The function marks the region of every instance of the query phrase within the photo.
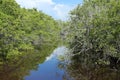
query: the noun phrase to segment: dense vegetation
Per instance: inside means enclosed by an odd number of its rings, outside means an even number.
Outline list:
[[[58,23],[51,17],[47,15],[40,11],[38,11],[35,9],[30,9],[20,8],[20,6],[13,0],[0,0],[0,62],[7,62],[5,61],[11,60],[15,61],[20,57],[25,55],[26,54],[39,52],[42,46],[43,48],[46,45],[51,46],[55,46],[56,42],[57,43],[59,36],[55,33],[59,33],[60,28],[58,27]]]
[[[81,78],[83,80],[89,80],[91,76],[94,77],[94,75],[98,75],[99,79],[98,80],[102,79],[101,78],[101,74],[109,72],[109,68],[105,69],[104,70],[100,68],[100,69],[94,67],[101,65],[104,66],[108,65],[112,68],[120,68],[120,64],[119,66],[120,60],[120,0],[84,0],[84,2],[82,5],[78,5],[75,9],[70,12],[70,20],[66,22],[62,21],[55,21],[53,18],[34,8],[32,9],[28,9],[22,8],[13,0],[0,0],[0,71],[1,71],[0,75],[5,75],[7,71],[3,71],[8,69],[8,71],[14,70],[14,69],[19,67],[22,71],[19,73],[24,74],[22,75],[17,75],[16,79],[17,78],[21,79],[29,70],[28,69],[32,69],[34,65],[39,64],[47,55],[46,53],[53,50],[53,49],[60,41],[60,36],[64,42],[65,38],[68,43],[71,50],[71,54],[72,58],[74,64],[71,64],[68,68],[70,69],[68,70],[73,70],[72,75],[77,75],[77,79],[76,80]],[[112,75],[111,76],[113,75],[113,79],[116,79],[115,72],[113,72],[106,76]],[[16,75],[15,76],[15,72],[14,75],[10,76],[11,79],[14,79]],[[30,57],[26,57],[29,55],[30,53]],[[88,75],[86,75],[86,72],[88,72]],[[106,78],[102,80],[106,80],[108,78]],[[83,78],[80,76],[83,75]],[[112,80],[112,78],[110,79],[108,80]],[[22,64],[20,63],[25,62]],[[14,71],[17,73],[19,72]],[[26,67],[27,69],[25,70]],[[12,72],[8,73],[9,74]]]
[[[70,12],[70,19],[69,26],[70,26],[68,30],[69,30],[69,33],[67,41],[69,41],[70,45],[70,48],[72,49],[73,57],[74,55],[73,59],[82,64],[85,66],[96,65],[109,65],[113,68],[114,67],[116,68],[117,65],[120,61],[119,62],[120,54],[120,0],[84,0],[84,2],[82,5],[78,5],[75,9]]]
[[[119,80],[120,78],[120,54],[120,0],[84,0],[83,4],[78,6],[70,12],[70,19],[68,23],[67,21],[67,27],[63,29],[67,30],[67,36],[66,40],[69,44],[70,52],[72,52],[68,55],[70,55],[72,60],[71,64],[68,65],[67,69],[68,75],[69,73],[71,77],[75,79],[72,80]]]

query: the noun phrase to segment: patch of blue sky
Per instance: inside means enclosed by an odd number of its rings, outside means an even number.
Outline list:
[[[36,9],[41,11],[53,17],[54,19],[67,20],[69,11],[75,8],[77,5],[82,3],[84,1],[82,0],[16,0],[16,1],[21,7],[30,8],[36,8]]]

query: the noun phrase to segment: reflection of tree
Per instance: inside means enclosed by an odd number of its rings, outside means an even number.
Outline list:
[[[74,63],[76,64],[71,64],[67,67],[67,71],[70,76],[74,78],[74,80],[120,80],[120,76],[118,75],[120,75],[120,71],[114,70],[107,67],[102,68],[98,67],[92,69],[88,67],[85,67],[79,63]]]
[[[63,80],[74,80],[69,76],[72,76],[68,74],[67,68],[69,65],[68,66],[69,61],[66,61],[65,54],[64,56],[64,60],[60,60],[58,64],[58,68],[62,70],[64,70]],[[63,56],[62,55],[62,57],[63,57]]]
[[[0,80],[23,80],[23,78],[25,75],[29,75],[29,71],[35,69],[33,70],[37,70],[38,66],[38,64],[42,63],[45,59],[46,55],[47,57],[49,52],[50,54],[54,48],[50,47],[48,49],[48,45],[46,49],[46,47],[43,47],[39,53],[29,53],[29,55],[23,56],[25,57],[19,60],[20,61],[12,62],[8,61],[8,63],[4,65],[0,66]]]

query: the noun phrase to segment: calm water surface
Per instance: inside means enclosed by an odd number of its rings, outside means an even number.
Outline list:
[[[57,47],[59,48],[55,49],[51,55],[47,57],[45,61],[41,64],[39,64],[37,69],[35,70],[31,70],[29,74],[30,75],[25,76],[24,79],[25,80],[63,80],[64,77],[65,79],[65,73],[64,69],[63,69],[58,66],[62,65],[62,63],[58,58],[59,56],[64,54],[65,53],[67,49],[64,47]]]
[[[100,67],[93,69],[88,68],[90,67],[86,67],[80,63],[76,63],[76,62],[72,64],[71,62],[69,65],[65,65],[69,62],[66,62],[66,58],[65,60],[60,60],[61,55],[66,56],[64,53],[65,53],[69,50],[66,47],[62,46],[57,48],[51,53],[50,50],[52,49],[44,48],[43,53],[42,50],[40,54],[35,53],[29,57],[24,58],[22,61],[18,61],[17,63],[9,63],[4,65],[0,65],[0,80],[120,80],[120,71],[115,69],[111,69],[108,67],[98,68]],[[47,57],[46,56],[47,54],[45,53],[50,53],[52,54]],[[43,55],[40,55],[41,54]]]

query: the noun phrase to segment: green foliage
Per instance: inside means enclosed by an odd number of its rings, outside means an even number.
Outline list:
[[[72,41],[70,45],[70,48],[74,50],[72,50],[74,54],[76,54],[77,58],[76,56],[75,59],[80,59],[83,63],[85,62],[86,64],[90,63],[99,63],[99,60],[106,61],[106,62],[109,61],[109,56],[120,58],[120,13],[120,1],[118,0],[85,0],[83,4],[82,5],[78,5],[75,9],[71,11],[70,16],[71,20],[70,21],[71,26],[70,27],[70,31],[71,29],[69,36],[72,36],[68,38],[71,40],[72,38]],[[74,37],[75,35],[75,39]],[[78,56],[79,54],[79,58]]]
[[[51,17],[47,15],[40,11],[38,11],[35,9],[28,9],[20,8],[20,6],[13,0],[0,0],[0,59],[3,59],[1,60],[6,61],[8,59],[14,59],[22,55],[26,54],[28,50],[40,50],[43,45],[52,45],[54,46],[58,40],[57,39],[59,38],[57,34],[61,30],[58,27],[58,23]]]

